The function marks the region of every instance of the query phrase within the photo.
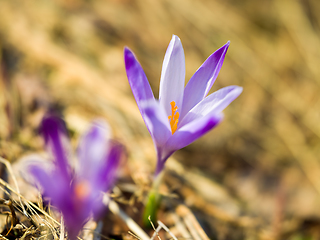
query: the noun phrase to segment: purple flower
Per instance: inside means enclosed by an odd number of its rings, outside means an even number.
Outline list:
[[[33,175],[44,191],[44,195],[50,198],[53,204],[62,213],[68,233],[70,239],[76,239],[76,238],[82,227],[92,214],[96,216],[103,207],[101,199],[101,192],[109,190],[112,186],[116,175],[116,171],[123,151],[122,145],[110,142],[109,137],[110,132],[107,124],[103,121],[97,121],[93,123],[90,129],[81,140],[79,145],[77,157],[79,159],[77,168],[74,171],[69,164],[70,158],[67,153],[66,144],[66,132],[62,121],[58,118],[50,116],[44,118],[42,122],[42,131],[46,144],[53,156],[53,165],[50,170],[36,165],[31,165],[29,170]]]
[[[157,162],[156,175],[160,173],[164,166],[165,161],[176,151],[188,145],[203,135],[214,127],[221,121],[223,116],[222,110],[228,106],[233,100],[239,96],[242,91],[242,87],[236,86],[229,86],[221,89],[207,96],[222,66],[227,50],[229,46],[229,42],[212,54],[208,58],[200,67],[192,77],[185,88],[185,66],[184,51],[180,39],[174,35],[168,47],[164,58],[161,75],[160,85],[159,100],[155,99],[146,76],[141,66],[130,49],[125,48],[124,53],[126,72],[131,88],[139,109],[147,127],[151,135],[156,148],[158,161]]]

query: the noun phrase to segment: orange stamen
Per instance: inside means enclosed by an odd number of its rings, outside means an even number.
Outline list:
[[[170,103],[171,107],[172,115],[171,115],[168,117],[172,132],[173,135],[177,129],[177,127],[179,119],[179,112],[176,112],[178,108],[176,105],[177,104],[173,101]]]
[[[87,181],[82,181],[78,183],[77,183],[75,187],[75,195],[76,195],[78,199],[84,199],[89,196],[90,192],[90,187]]]

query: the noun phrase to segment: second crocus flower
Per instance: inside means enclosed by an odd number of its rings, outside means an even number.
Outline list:
[[[44,118],[42,124],[42,131],[46,145],[52,154],[53,163],[50,169],[35,165],[31,165],[29,169],[43,190],[45,196],[51,199],[53,205],[62,213],[68,233],[70,239],[74,240],[90,216],[99,214],[103,206],[101,199],[101,192],[110,190],[113,185],[121,156],[123,152],[123,148],[120,144],[112,143],[109,138],[110,132],[108,125],[103,121],[98,121],[94,122],[89,130],[83,137],[80,142],[77,155],[78,159],[78,165],[74,170],[70,164],[70,158],[66,146],[66,130],[61,119],[51,116]]]

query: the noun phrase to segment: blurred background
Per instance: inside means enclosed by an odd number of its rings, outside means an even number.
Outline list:
[[[319,93],[320,83],[320,2],[316,0],[245,0],[241,1],[229,0],[171,0],[62,0],[40,1],[0,0],[0,155],[13,163],[28,154],[43,151],[43,143],[38,134],[38,127],[43,115],[50,109],[62,113],[67,123],[71,139],[75,147],[78,138],[85,130],[92,119],[102,117],[110,123],[114,136],[126,146],[128,154],[125,175],[130,176],[138,191],[150,183],[156,159],[152,141],[140,115],[126,77],[123,59],[123,49],[125,45],[133,50],[145,71],[155,95],[158,96],[160,74],[164,55],[173,33],[178,35],[182,41],[186,58],[186,82],[210,54],[230,40],[231,44],[220,73],[211,91],[230,85],[241,85],[245,91],[225,111],[225,120],[212,131],[189,146],[177,152],[168,160],[167,164],[163,190],[167,195],[162,204],[161,220],[170,227],[175,225],[174,216],[183,217],[175,207],[180,204],[188,207],[210,239],[320,239],[320,97]],[[120,235],[128,230],[124,227],[110,229]]]

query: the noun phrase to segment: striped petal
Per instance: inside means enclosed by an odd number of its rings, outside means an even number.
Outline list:
[[[161,104],[165,110],[167,116],[171,115],[171,106],[170,104],[173,100],[180,109],[182,106],[183,94],[184,90],[185,76],[185,60],[184,51],[180,39],[176,36],[174,34],[167,49],[163,63],[161,75],[160,85],[159,100]]]
[[[101,120],[96,120],[92,125],[87,133],[83,136],[81,140],[78,148],[79,168],[77,172],[77,176],[87,181],[91,181],[96,179],[96,174],[101,168],[103,166],[106,159],[105,158],[108,152],[110,135],[110,129],[108,125],[105,121]]]
[[[228,43],[216,51],[211,55],[207,59],[200,67],[192,77],[186,86],[184,91],[184,95],[181,114],[180,115],[182,119],[189,111],[191,109],[203,99],[208,93],[216,79],[219,73],[221,68],[227,51],[229,46],[230,42],[226,42]]]
[[[218,113],[225,109],[228,105],[240,95],[243,89],[242,87],[236,86],[229,86],[224,88],[223,88],[211,94],[200,102],[189,111],[181,121],[179,125],[179,126],[183,126],[196,119],[207,115],[214,112]]]
[[[157,148],[163,146],[168,139],[172,135],[171,130],[171,128],[169,124],[168,118],[164,110],[157,100],[152,100],[145,102],[141,105],[145,113],[145,120],[147,124],[148,124],[150,128],[150,132],[153,139],[154,143]]]
[[[209,114],[207,116],[200,118],[185,125],[178,129],[176,133],[173,134],[166,144],[166,149],[168,153],[173,152],[187,146],[188,145],[202,136],[209,131],[214,127],[221,121],[223,117],[223,113],[218,113],[213,115]]]
[[[149,100],[154,99],[154,96],[147,78],[140,64],[135,57],[133,53],[129,48],[125,48],[124,51],[124,55],[125,65],[128,81],[139,109],[149,131],[150,133],[150,128],[146,122],[145,119],[145,114],[142,108],[141,107],[141,102]]]

